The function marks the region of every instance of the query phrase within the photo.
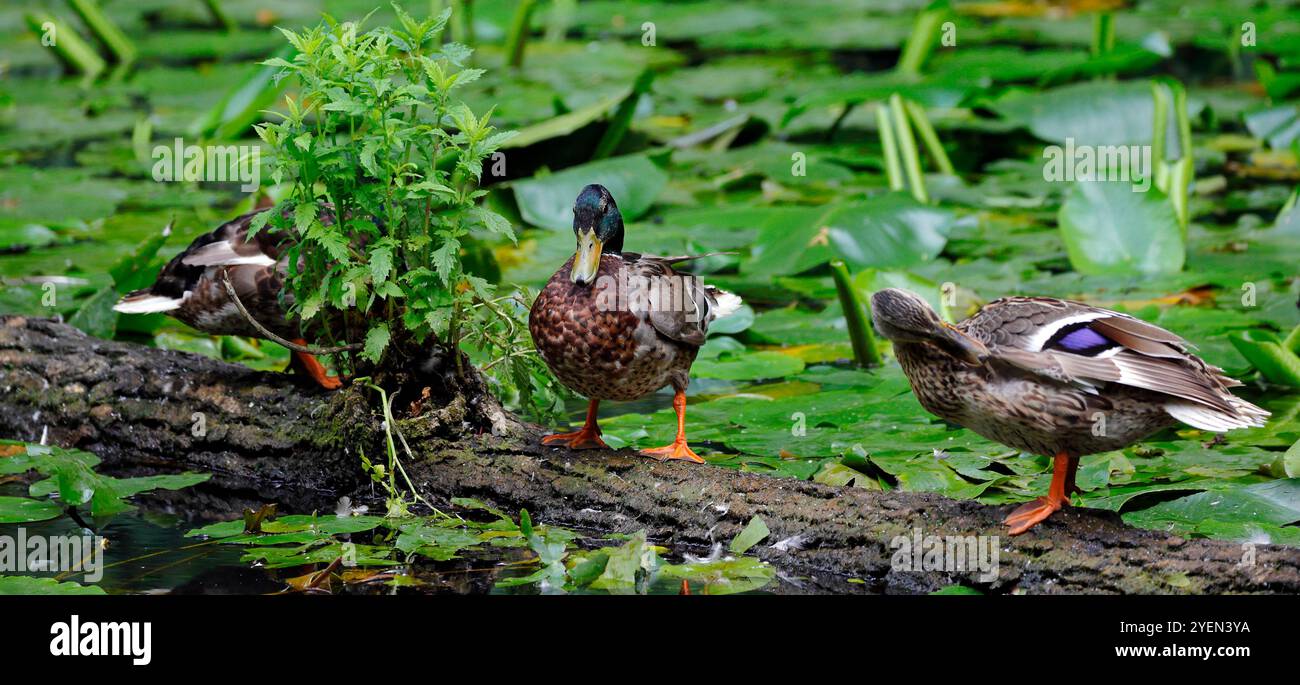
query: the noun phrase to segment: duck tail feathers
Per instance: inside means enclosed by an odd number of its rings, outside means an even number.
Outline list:
[[[157,313],[171,311],[181,307],[184,298],[174,298],[156,294],[147,289],[134,291],[122,297],[112,309],[120,313],[135,314]]]
[[[725,317],[738,311],[742,304],[742,299],[733,293],[721,290],[712,286],[706,286],[709,293],[713,298],[716,303],[716,307],[713,312],[713,318],[717,319]]]

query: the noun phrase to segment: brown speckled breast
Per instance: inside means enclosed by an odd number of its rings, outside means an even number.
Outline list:
[[[591,399],[630,400],[642,397],[670,384],[684,391],[689,381],[689,370],[699,348],[666,338],[655,330],[645,314],[599,306],[598,302],[617,301],[613,296],[602,297],[605,286],[612,287],[622,262],[621,256],[602,255],[597,282],[592,285],[578,285],[569,281],[572,258],[563,265],[540,292],[530,312],[529,329],[537,350],[550,369],[565,386]]]

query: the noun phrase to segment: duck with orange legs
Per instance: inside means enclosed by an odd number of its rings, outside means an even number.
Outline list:
[[[575,255],[565,262],[542,289],[530,312],[529,329],[537,351],[560,382],[589,399],[586,422],[579,431],[545,436],[542,444],[584,449],[605,447],[596,416],[601,400],[633,401],[670,385],[675,392],[672,405],[677,415],[676,439],[665,447],[643,450],[641,454],[664,460],[704,461],[687,444],[685,425],[689,372],[712,322],[740,307],[739,297],[702,283],[699,278],[673,267],[701,256],[654,257],[624,250],[624,224],[614,199],[605,187],[594,184],[584,188],[575,201],[573,227],[576,243]]]
[[[262,231],[249,236],[252,219],[267,208],[242,215],[197,238],[163,267],[153,285],[124,295],[113,309],[124,314],[165,313],[198,330],[211,334],[267,338],[266,334],[249,321],[250,316],[273,335],[299,346],[307,346],[298,321],[287,312],[293,301],[292,294],[284,288],[290,244],[285,234]],[[343,386],[339,378],[328,375],[325,368],[314,355],[300,349],[293,350],[289,368],[297,371],[323,389],[334,390]],[[333,222],[333,210],[326,206],[321,213],[321,222]],[[240,311],[226,287],[228,280],[245,311]]]
[[[1180,422],[1210,432],[1262,426],[1270,413],[1234,395],[1229,389],[1242,384],[1190,352],[1190,344],[1175,334],[1131,316],[1077,302],[1043,297],[1012,297],[995,300],[969,318],[955,325],[944,322],[924,298],[905,290],[890,288],[875,293],[871,299],[873,322],[882,335],[893,342],[895,355],[921,405],[929,412],[1009,447],[1052,458],[1053,468],[1047,495],[1016,509],[1004,520],[1013,536],[1025,533],[1071,502],[1080,456],[1121,449]]]

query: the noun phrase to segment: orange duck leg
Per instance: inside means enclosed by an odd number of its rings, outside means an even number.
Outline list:
[[[562,445],[572,449],[590,449],[607,447],[600,437],[601,431],[597,423],[597,411],[599,400],[591,399],[588,407],[586,421],[582,429],[578,431],[569,433],[561,433],[544,436],[541,441],[543,445]]]
[[[676,438],[672,444],[663,447],[641,450],[640,454],[663,460],[685,460],[697,463],[706,463],[703,459],[691,450],[687,443],[685,433],[685,419],[686,397],[684,391],[678,390],[674,396],[673,405],[678,421],[678,429]]]
[[[315,356],[311,354],[294,350],[290,352],[293,358],[291,366],[299,369],[325,390],[336,390],[342,387],[342,382],[337,376],[329,376],[325,368]],[[300,338],[292,341],[296,344],[306,346],[307,340]]]
[[[1070,503],[1070,495],[1078,490],[1074,483],[1079,459],[1063,452],[1055,455],[1053,475],[1047,496],[1039,498],[1018,508],[1005,519],[1004,523],[1011,526],[1010,535],[1022,534],[1049,517],[1053,513]]]

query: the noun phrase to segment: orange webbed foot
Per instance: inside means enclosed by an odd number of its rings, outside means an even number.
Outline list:
[[[640,450],[639,454],[664,461],[671,460],[684,460],[702,464],[706,461],[695,453],[684,440],[678,440],[673,443],[663,447]]]
[[[1062,451],[1054,457],[1052,478],[1047,496],[1021,506],[1004,519],[1004,523],[1010,526],[1009,535],[1020,535],[1046,519],[1053,513],[1070,504],[1070,495],[1078,490],[1074,482],[1079,458],[1070,456],[1067,452]]]
[[[1044,520],[1067,504],[1064,500],[1057,499],[1050,497],[1041,497],[1036,500],[1021,506],[1004,519],[1004,523],[1011,527],[1009,534],[1013,536],[1022,534]]]
[[[600,437],[602,432],[598,425],[597,416],[599,399],[590,399],[588,405],[586,422],[579,431],[567,433],[560,433],[544,436],[540,442],[544,445],[566,446],[570,449],[587,449],[608,448]]]
[[[585,428],[576,432],[552,434],[543,437],[541,441],[543,445],[553,445],[564,446],[570,449],[590,449],[607,448],[598,431],[590,431]]]

